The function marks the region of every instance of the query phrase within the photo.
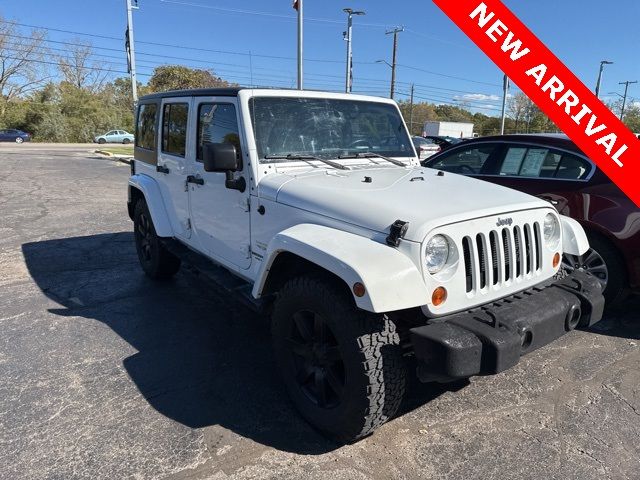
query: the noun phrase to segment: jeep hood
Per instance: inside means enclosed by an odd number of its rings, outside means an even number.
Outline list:
[[[361,169],[349,171],[335,170],[320,170],[296,174],[288,173],[274,174],[263,177],[259,187],[259,196],[287,205],[379,232],[388,232],[395,219],[410,222],[404,239],[421,242],[432,228],[470,219],[494,215],[507,215],[511,212],[544,207],[549,208],[548,203],[527,194],[486,182],[450,173],[422,167],[409,168],[395,168]]]

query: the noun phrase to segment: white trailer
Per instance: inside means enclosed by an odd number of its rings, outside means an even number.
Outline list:
[[[474,136],[473,133],[474,123],[455,122],[433,121],[428,121],[424,123],[423,132],[423,136],[448,136],[458,138],[470,138]]]

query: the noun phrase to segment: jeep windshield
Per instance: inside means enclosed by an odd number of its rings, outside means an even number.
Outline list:
[[[316,98],[271,97],[253,97],[249,103],[258,156],[262,163],[282,162],[314,157],[339,161],[346,158],[413,157],[414,153],[411,141],[407,133],[397,108],[391,104],[354,100]]]

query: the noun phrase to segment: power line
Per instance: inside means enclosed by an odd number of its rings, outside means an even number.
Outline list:
[[[162,54],[155,54],[144,52],[138,52],[138,56],[146,56],[172,59],[191,62],[196,62],[213,66],[218,74],[231,73],[246,73],[235,70],[223,69],[218,68],[221,66],[231,66],[239,67],[244,69],[249,67],[245,65],[235,63],[215,62],[209,62],[204,60],[182,57],[167,56]],[[428,92],[424,89],[450,92],[472,94],[485,94],[481,92],[453,89],[423,84],[414,84],[419,87],[416,91],[433,95],[433,92]],[[363,77],[358,77],[358,85],[369,85],[375,83],[385,84],[388,80]],[[168,64],[167,62],[143,60],[139,62],[141,66],[154,67]],[[37,46],[41,53],[46,53],[47,50],[52,50],[60,52],[68,52],[68,49],[51,47],[52,46]],[[122,60],[123,56],[108,55],[91,52],[90,56],[95,57]],[[341,75],[335,75],[310,72],[307,76],[314,77],[322,77],[340,79]],[[261,78],[282,78],[288,80],[292,79],[290,75],[271,75],[261,74]],[[44,40],[57,45],[76,46],[78,43],[50,40]],[[91,49],[121,52],[121,50],[104,47],[95,47],[91,45],[85,45]],[[468,99],[467,102],[478,102],[487,103],[492,101],[490,99],[482,100]],[[274,71],[281,71],[281,70],[256,67],[255,70]],[[16,35],[9,35],[7,36],[26,39],[27,37]],[[410,85],[410,82],[403,82],[397,81],[398,84]],[[125,67],[127,66],[118,62],[117,66]],[[199,68],[198,66],[186,65],[195,68]],[[20,51],[15,47],[14,51]],[[69,57],[62,57],[69,60]],[[326,82],[335,82],[329,80]],[[10,49],[11,45],[6,48]]]
[[[295,61],[296,57],[258,54],[245,52],[226,50],[219,50],[173,44],[137,40],[136,43],[141,44],[186,50],[233,55],[237,55],[246,57],[250,56],[254,57],[272,59]],[[68,34],[85,36],[110,40],[122,41],[121,38],[111,36],[46,27],[16,22],[4,22],[11,23],[18,26]],[[420,68],[402,64],[396,66],[429,74],[477,84],[499,87],[501,85],[469,79],[462,77],[445,74]],[[342,60],[304,58],[309,62],[342,64]],[[354,64],[365,65],[373,65],[377,62],[365,61],[367,62],[354,62]],[[118,51],[123,51],[120,49],[116,49],[104,47],[97,47],[105,50]],[[409,82],[396,82],[401,83],[409,84]],[[56,42],[52,40],[44,40],[50,42]],[[176,59],[182,59],[179,57],[172,57]],[[156,55],[147,53],[144,55]]]
[[[441,73],[423,69],[407,65],[398,64],[397,66],[430,74],[459,80],[473,83],[500,87],[500,85],[491,83],[478,81],[456,76]]]

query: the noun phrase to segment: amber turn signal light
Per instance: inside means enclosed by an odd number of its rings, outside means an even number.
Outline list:
[[[435,289],[432,294],[432,303],[434,306],[438,306],[445,302],[447,298],[447,292],[445,288],[441,286]]]
[[[559,253],[555,253],[554,257],[553,258],[553,268],[559,267],[558,266],[560,262],[560,258],[561,258]]]
[[[362,283],[358,282],[357,282],[355,283],[354,283],[352,288],[353,292],[356,297],[362,297],[365,295],[366,291],[365,287]]]

